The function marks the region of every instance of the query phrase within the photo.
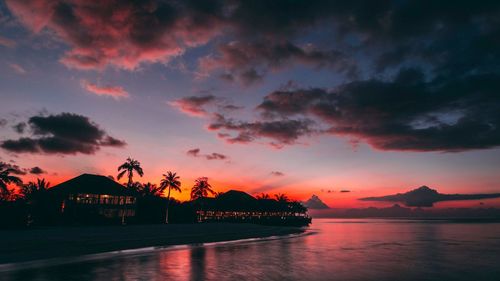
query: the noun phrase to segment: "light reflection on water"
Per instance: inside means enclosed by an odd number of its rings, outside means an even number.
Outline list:
[[[315,235],[306,235],[293,238],[189,248],[172,251],[159,251],[141,255],[117,257],[100,260],[6,273],[1,273],[0,280],[97,280],[101,281],[138,280],[398,280],[500,280],[500,224],[460,223],[414,221],[370,220],[347,220],[315,219],[311,228]]]

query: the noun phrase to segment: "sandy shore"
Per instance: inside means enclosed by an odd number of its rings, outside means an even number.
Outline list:
[[[108,226],[90,227],[57,227],[23,230],[0,230],[0,264],[24,262],[43,259],[76,256],[152,246],[164,246],[224,241],[300,233],[303,229],[295,227],[288,227],[266,226],[249,224],[209,223],[205,224],[187,224],[153,225]]]

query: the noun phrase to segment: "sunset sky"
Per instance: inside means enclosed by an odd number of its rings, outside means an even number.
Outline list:
[[[158,183],[163,172],[174,171],[180,174],[184,191],[173,196],[185,201],[196,177],[207,176],[216,191],[238,189],[251,193],[286,193],[296,200],[304,200],[315,194],[332,207],[369,206],[373,202],[358,202],[356,198],[404,192],[425,184],[444,193],[500,193],[500,18],[497,14],[499,1],[458,1],[452,6],[435,1],[236,1],[168,1],[0,0],[0,160],[17,166],[25,172],[23,179],[47,178],[53,185],[83,173],[117,176],[116,168],[129,156],[141,162],[146,175],[138,181]],[[499,200],[483,200],[486,206],[500,206]],[[464,206],[476,206],[479,202],[469,201]]]

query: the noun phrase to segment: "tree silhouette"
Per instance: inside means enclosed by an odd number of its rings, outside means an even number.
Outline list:
[[[140,189],[138,191],[142,196],[151,197],[157,197],[161,196],[162,192],[161,188],[156,185],[149,182],[147,183],[142,185]]]
[[[270,195],[265,193],[261,193],[261,194],[256,196],[256,198],[260,200],[263,199],[270,199]]]
[[[289,201],[288,197],[284,194],[280,193],[274,195],[276,200],[281,203],[288,203]]]
[[[39,179],[38,177],[36,182],[31,181],[25,185],[24,184],[21,188],[21,195],[27,200],[37,199],[43,192],[47,191],[50,186],[50,182],[49,182],[44,179]]]
[[[23,185],[22,184],[22,180],[19,177],[11,175],[12,174],[17,172],[17,170],[11,167],[7,163],[3,162],[0,162],[0,190],[2,193],[9,194],[10,192],[8,189],[8,184],[15,184],[19,186]]]
[[[191,191],[191,200],[194,200],[207,197],[208,197],[209,192],[211,194],[215,194],[215,192],[211,189],[211,185],[208,182],[208,178],[206,177],[201,177],[197,179],[196,179],[195,183]]]
[[[168,189],[166,213],[165,223],[168,223],[168,214],[170,199],[170,194],[172,189],[176,191],[181,192],[181,182],[179,181],[180,177],[175,173],[169,171],[165,174],[163,174],[163,178],[160,183],[160,188],[162,192],[166,189]]]
[[[144,173],[140,165],[140,162],[129,157],[130,158],[127,158],[126,162],[119,166],[118,169],[119,175],[118,173],[117,179],[120,180],[127,172],[128,182],[127,186],[130,188],[133,182],[133,177],[134,171],[142,177]]]

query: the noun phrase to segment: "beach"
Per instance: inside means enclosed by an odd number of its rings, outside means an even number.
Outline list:
[[[155,246],[166,246],[215,242],[293,234],[303,232],[303,228],[291,227],[267,226],[251,224],[207,223],[203,224],[180,224],[156,225],[101,226],[56,227],[16,230],[0,230],[0,264],[25,262],[53,258],[70,257]]]

